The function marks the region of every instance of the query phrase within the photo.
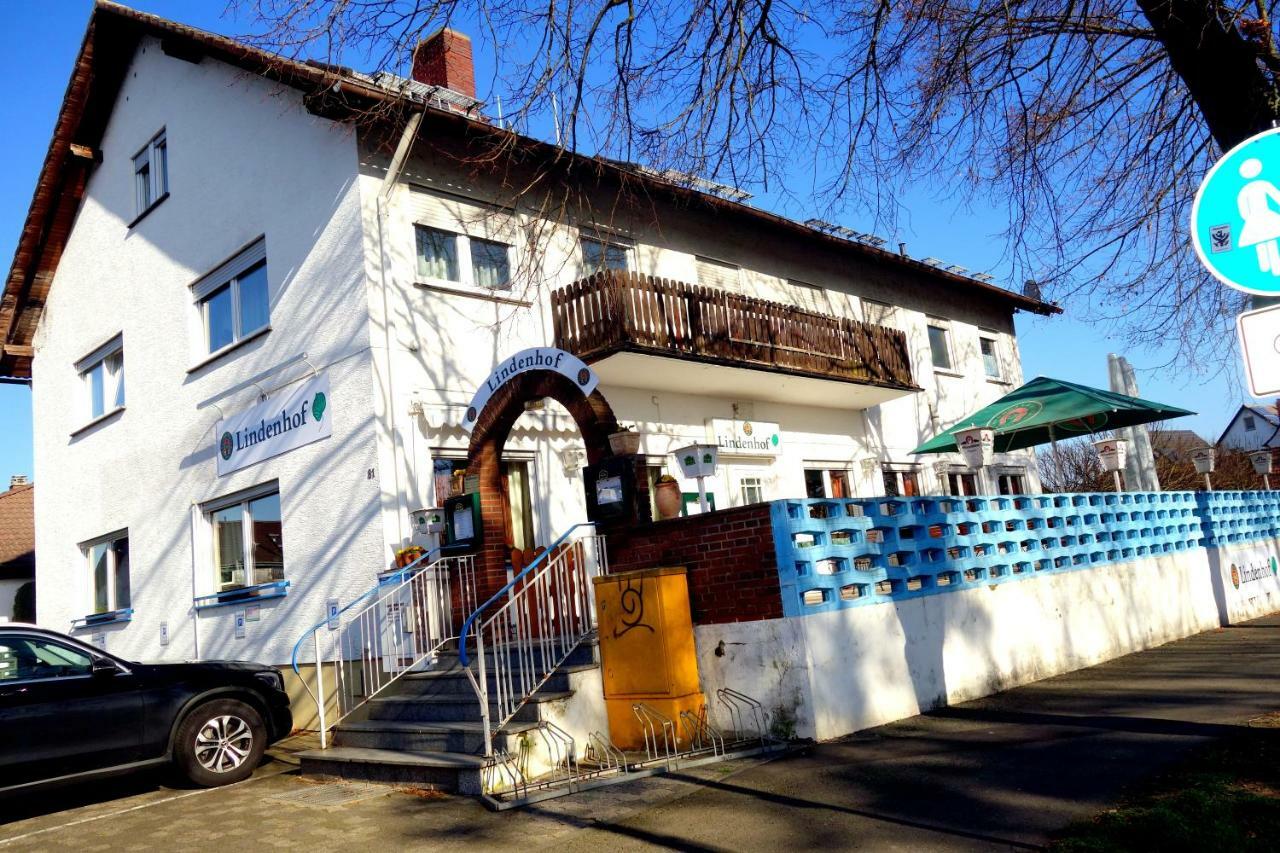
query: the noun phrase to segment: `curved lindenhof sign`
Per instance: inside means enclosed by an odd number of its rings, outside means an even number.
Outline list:
[[[469,433],[474,429],[479,416],[493,395],[505,384],[518,375],[534,370],[549,370],[560,374],[571,381],[586,396],[590,395],[598,384],[598,377],[584,361],[563,350],[552,347],[536,347],[520,351],[499,363],[473,397],[463,419],[462,428]]]

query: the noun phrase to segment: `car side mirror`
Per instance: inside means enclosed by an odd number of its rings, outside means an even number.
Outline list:
[[[113,676],[119,674],[120,670],[113,662],[105,658],[94,658],[91,667],[91,674],[95,677],[100,677]]]

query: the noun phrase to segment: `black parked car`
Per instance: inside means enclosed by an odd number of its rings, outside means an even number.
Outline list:
[[[267,745],[289,734],[293,723],[280,672],[268,666],[247,662],[217,661],[150,665],[122,660],[64,634],[28,625],[0,623],[0,794],[10,794],[44,785],[124,772],[171,762],[190,780],[201,787],[227,784],[247,778],[258,764]]]

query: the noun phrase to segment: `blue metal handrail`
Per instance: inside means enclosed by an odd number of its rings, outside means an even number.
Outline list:
[[[595,527],[595,522],[582,522],[572,526],[559,537],[541,554],[525,567],[497,592],[473,611],[464,622],[459,635],[459,660],[464,667],[469,665],[469,657],[467,651],[467,638],[471,626],[484,610],[511,591],[519,582],[542,562],[552,556],[557,548],[579,527]]]
[[[428,551],[419,558],[396,572],[385,576],[372,588],[351,601],[345,606],[339,609],[337,615],[340,616],[356,605],[380,592],[388,584],[388,579],[399,577],[402,583],[406,576],[413,574],[425,567],[419,565],[438,553],[443,549],[439,547]],[[329,625],[330,619],[326,618],[303,633],[293,648],[291,658],[291,666],[295,673],[300,675],[298,657],[301,646],[305,640],[321,628]]]

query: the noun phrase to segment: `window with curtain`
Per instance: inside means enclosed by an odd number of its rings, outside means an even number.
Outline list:
[[[456,282],[461,281],[458,259],[458,235],[447,231],[422,225],[415,225],[417,249],[417,268],[419,276]]]
[[[493,290],[507,290],[511,287],[510,274],[509,247],[505,244],[477,238],[469,238],[472,263],[473,282],[475,286]]]
[[[997,339],[987,337],[979,337],[980,351],[985,375],[989,378],[998,379],[1002,378]]]

